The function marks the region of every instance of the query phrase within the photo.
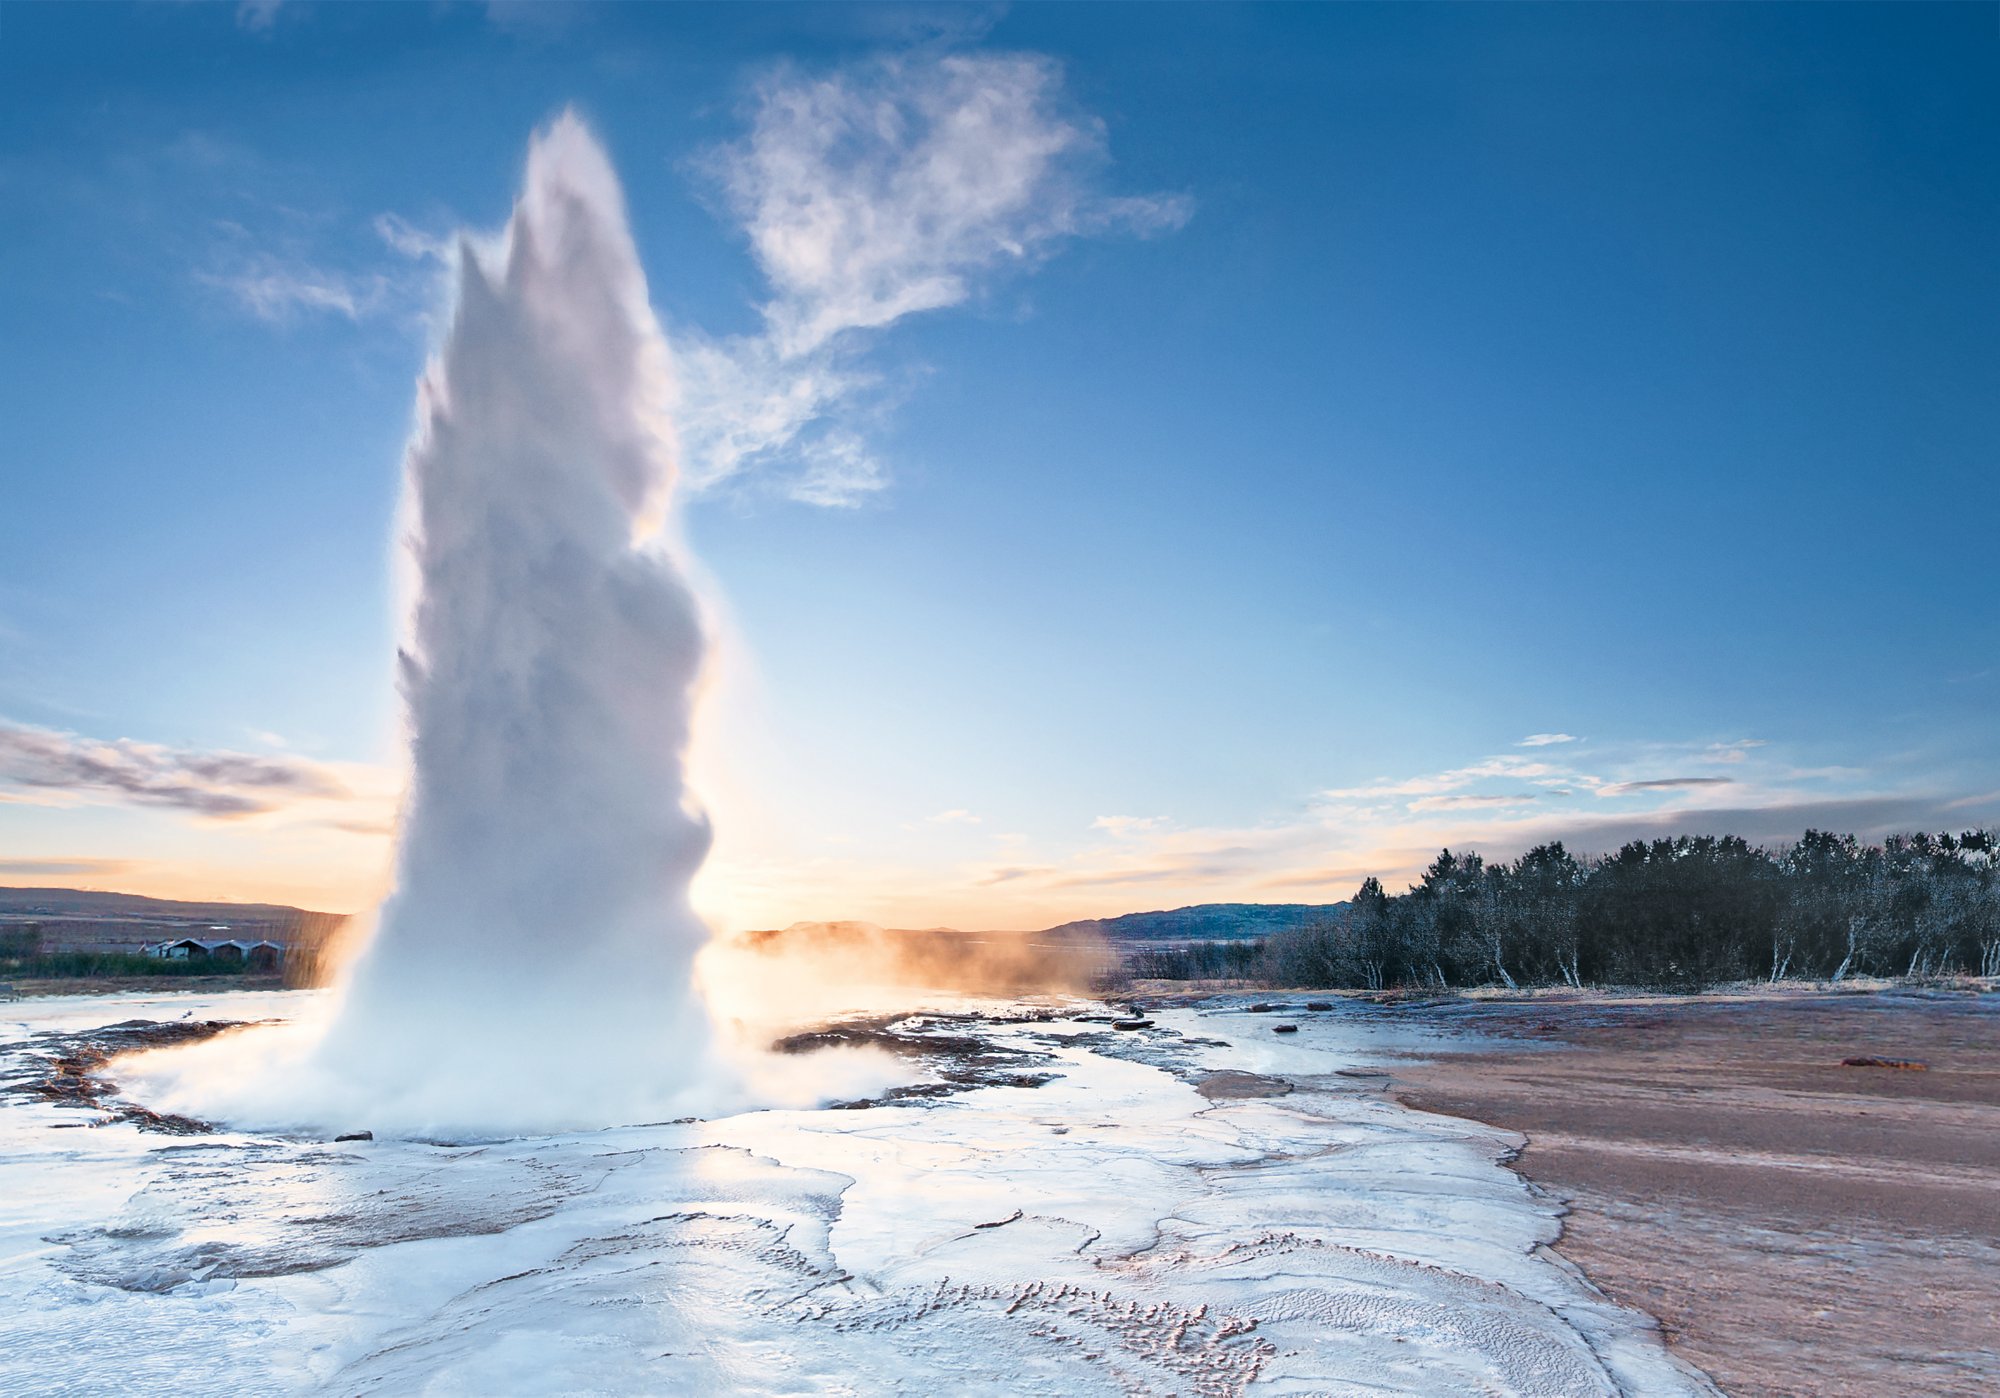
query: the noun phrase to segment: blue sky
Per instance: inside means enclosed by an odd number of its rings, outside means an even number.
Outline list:
[[[684,381],[685,533],[705,571],[723,642],[699,765],[720,837],[704,903],[727,923],[829,916],[1013,926],[1206,899],[1333,900],[1450,842],[1505,854],[1553,834],[1591,850],[1652,829],[1962,826],[2000,818],[2000,613],[1994,605],[2000,349],[2000,45],[1989,6],[687,7],[283,4],[6,7],[0,36],[0,879],[359,905],[378,887],[398,777],[392,523],[414,384],[443,303],[450,234],[504,221],[530,131],[572,103],[610,148]]]

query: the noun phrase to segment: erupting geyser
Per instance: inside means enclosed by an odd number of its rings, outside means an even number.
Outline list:
[[[812,1072],[790,1057],[782,1074],[741,1043],[719,1058],[693,972],[710,933],[691,908],[689,887],[710,846],[710,829],[684,783],[691,713],[705,645],[700,609],[676,559],[669,506],[675,471],[668,346],[651,308],[614,171],[582,121],[566,112],[531,142],[524,191],[498,240],[461,243],[449,330],[419,385],[417,421],[407,455],[403,521],[414,589],[398,666],[411,749],[410,783],[399,826],[394,890],[330,1001],[297,1021],[123,1059],[119,1076],[151,1107],[251,1128],[362,1129],[406,1135],[544,1132],[639,1123],[761,1100],[796,1102],[875,1091],[907,1070],[879,1052],[817,1054]]]
[[[533,140],[523,193],[496,249],[460,244],[456,302],[447,336],[420,384],[417,427],[407,457],[405,513],[417,589],[398,663],[411,736],[412,779],[400,827],[395,884],[319,1052],[321,1067],[385,1093],[451,1105],[448,1116],[504,1124],[595,1123],[661,1108],[694,1071],[706,1037],[689,985],[691,960],[708,934],[690,907],[688,888],[710,845],[708,822],[690,803],[683,781],[692,696],[704,646],[697,604],[669,551],[665,526],[674,470],[667,355],[609,161],[582,123],[567,112]]]

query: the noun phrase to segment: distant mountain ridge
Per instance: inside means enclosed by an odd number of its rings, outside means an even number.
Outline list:
[[[0,913],[79,917],[152,917],[177,919],[230,918],[249,919],[299,915],[310,911],[285,905],[212,901],[184,901],[124,893],[49,887],[0,887]]]
[[[1044,930],[1047,934],[1096,935],[1113,942],[1198,941],[1253,940],[1343,914],[1348,905],[1345,901],[1327,905],[1234,903],[1198,904],[1170,910],[1132,913],[1109,918],[1077,920]]]

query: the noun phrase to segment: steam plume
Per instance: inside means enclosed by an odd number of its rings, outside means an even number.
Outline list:
[[[496,251],[460,247],[458,297],[448,336],[420,386],[418,426],[407,457],[406,506],[418,590],[399,664],[412,739],[412,782],[400,830],[396,883],[322,1050],[328,1066],[376,1088],[523,1125],[611,1118],[660,1106],[688,1076],[704,1042],[688,969],[707,932],[689,906],[688,885],[710,846],[709,828],[683,788],[692,690],[704,650],[697,604],[669,552],[662,528],[673,472],[667,356],[609,162],[580,120],[567,112],[533,140],[524,191]]]

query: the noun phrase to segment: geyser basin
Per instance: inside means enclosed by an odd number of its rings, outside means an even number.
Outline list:
[[[1164,1010],[1146,1032],[1075,1020],[942,1025],[1050,1061],[1044,1086],[984,1088],[916,1105],[777,1112],[450,1148],[390,1139],[336,1146],[244,1136],[150,1137],[126,1125],[71,1131],[79,1111],[0,1097],[0,1191],[15,1222],[0,1232],[0,1390],[40,1392],[52,1351],[76,1391],[166,1392],[510,1393],[1086,1395],[1377,1392],[1579,1395],[1713,1393],[1666,1353],[1648,1319],[1610,1304],[1548,1249],[1557,1210],[1497,1163],[1517,1139],[1490,1128],[1402,1109],[1337,1070],[1368,1062],[1368,1030],[1345,1012],[1313,1017],[1284,1041],[1268,1035],[1268,1016]],[[268,1014],[267,996],[232,1002],[34,1004],[35,1023],[0,1027],[0,1055],[43,1027],[85,1028],[132,1016]],[[1204,1097],[1198,1087],[1224,1071],[1291,1083],[1285,1095]]]

